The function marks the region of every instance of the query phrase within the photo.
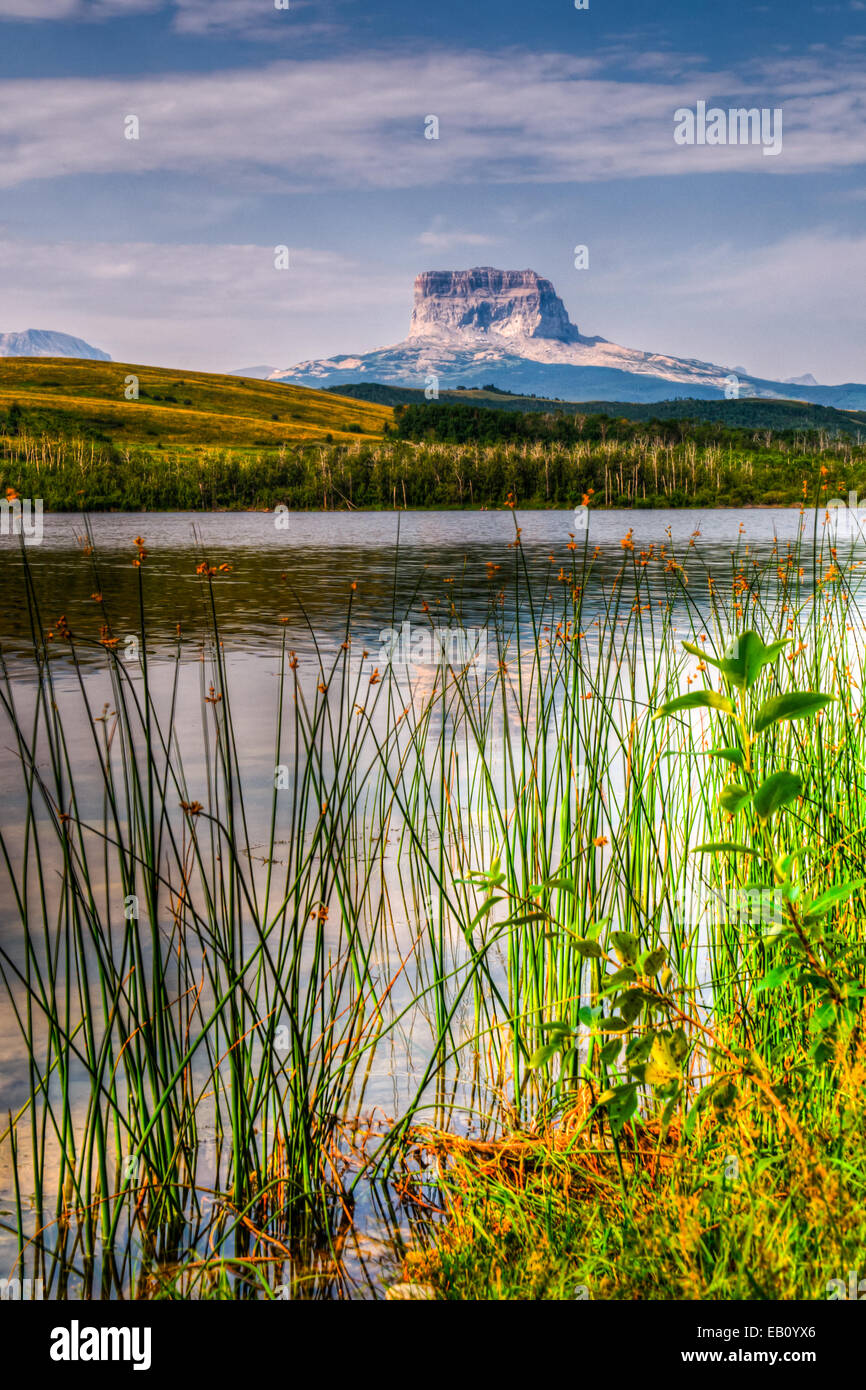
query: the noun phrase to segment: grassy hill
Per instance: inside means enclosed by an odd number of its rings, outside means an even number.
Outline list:
[[[294,443],[311,443],[352,438],[362,434],[379,438],[393,413],[387,406],[350,399],[305,388],[236,377],[127,364],[63,358],[1,358],[0,363],[0,411],[5,416],[13,405],[19,407],[21,425],[31,431],[61,435],[77,434],[122,446],[211,446],[238,449]],[[138,378],[139,399],[127,400],[124,394],[129,376]]]
[[[791,505],[813,495],[841,497],[866,490],[866,414],[780,401],[663,402],[647,406],[610,402],[583,405],[515,396],[494,389],[441,393],[438,402],[425,402],[424,393],[372,384],[359,388],[364,398],[254,379],[85,360],[0,358],[0,489],[41,500],[48,511],[268,509],[279,503],[300,509],[497,506],[513,494],[521,506],[571,508],[585,494],[605,506]],[[124,393],[130,377],[138,378],[138,399],[127,400]]]

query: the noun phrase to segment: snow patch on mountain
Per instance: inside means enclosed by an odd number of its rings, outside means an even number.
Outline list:
[[[741,369],[625,347],[598,336],[585,336],[573,322],[551,282],[532,270],[504,271],[488,266],[462,271],[425,271],[415,279],[413,310],[407,339],[371,352],[308,360],[272,372],[269,379],[313,387],[338,386],[365,380],[410,387],[440,389],[493,383],[506,390],[573,400],[654,401],[678,396],[711,399],[727,396],[803,399],[845,408],[866,408],[866,386],[821,387],[810,377],[787,383],[761,379]]]

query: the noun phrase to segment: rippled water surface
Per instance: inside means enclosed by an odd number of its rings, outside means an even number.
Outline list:
[[[72,627],[93,626],[94,582],[105,594],[115,632],[136,632],[139,626],[135,539],[141,535],[146,545],[146,585],[150,641],[174,644],[177,624],[190,639],[203,629],[202,588],[195,568],[205,558],[211,566],[232,565],[218,576],[219,621],[225,642],[252,655],[287,636],[299,652],[344,631],[347,600],[353,582],[353,631],[370,641],[420,600],[445,610],[456,600],[465,623],[483,622],[492,590],[504,589],[507,598],[515,565],[526,563],[540,592],[551,582],[551,555],[556,568],[571,561],[570,536],[582,550],[585,538],[570,511],[511,513],[507,510],[478,512],[358,513],[294,513],[277,519],[273,513],[188,513],[98,514],[89,519],[96,555],[83,554],[86,541],[84,520],[70,515],[46,515],[43,544],[27,550],[43,617],[49,624],[63,613]],[[766,554],[776,538],[792,541],[803,523],[799,510],[592,512],[588,535],[590,551],[600,547],[597,580],[611,576],[622,557],[621,541],[631,531],[635,548],[671,545],[679,554],[700,531],[700,557],[693,566],[720,575],[730,570],[732,548],[748,544],[756,554]],[[0,574],[4,595],[0,616],[0,640],[8,654],[28,645],[29,632],[16,539],[0,537]],[[513,549],[516,523],[521,528],[522,556]]]

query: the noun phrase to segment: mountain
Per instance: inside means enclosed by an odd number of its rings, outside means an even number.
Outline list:
[[[277,369],[270,365],[260,365],[241,369],[236,369],[228,373],[229,376],[260,380],[265,380],[269,379],[277,373]]]
[[[47,330],[29,329],[23,332],[0,334],[0,357],[63,357],[107,361],[112,361],[110,355],[80,339],[66,334]]]
[[[478,335],[494,336],[518,345],[527,340],[549,341],[564,344],[602,342],[598,339],[584,339],[570,320],[562,300],[557,296],[551,282],[530,271],[498,271],[487,266],[464,272],[426,272],[416,277],[414,304],[408,340],[446,339],[456,334],[467,338],[470,343]]]
[[[407,339],[368,353],[301,362],[290,368],[273,370],[268,379],[309,386],[328,387],[371,381],[416,388],[478,387],[494,380],[499,389],[575,401],[608,400],[655,402],[683,394],[693,399],[717,400],[736,388],[740,396],[802,400],[844,409],[866,409],[866,385],[818,386],[804,379],[790,383],[761,379],[737,369],[623,347],[597,336],[585,336],[571,320],[552,283],[532,270],[504,271],[487,266],[463,271],[428,271],[415,278],[413,310]]]

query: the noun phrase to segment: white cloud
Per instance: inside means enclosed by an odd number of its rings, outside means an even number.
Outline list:
[[[36,327],[72,333],[109,352],[116,360],[223,370],[268,360],[281,367],[306,357],[328,354],[373,338],[384,346],[395,322],[408,324],[412,288],[401,275],[336,253],[309,248],[290,248],[290,270],[274,269],[274,246],[135,243],[22,242],[0,240],[0,332]],[[335,322],[342,338],[334,340]]]
[[[107,19],[124,15],[153,11],[164,8],[166,0],[0,0],[0,19],[23,21]]]
[[[0,0],[0,19],[49,20],[75,15],[80,11],[79,0]]]
[[[493,246],[497,239],[487,234],[449,227],[440,215],[433,219],[433,225],[417,237],[417,244],[429,250],[446,251],[462,247],[478,247]]]
[[[718,309],[730,295],[738,302],[753,305],[756,313],[777,312],[784,299],[795,316],[811,326],[823,322],[836,322],[857,318],[863,325],[860,337],[866,337],[866,234],[844,234],[829,227],[800,232],[773,244],[754,247],[745,242],[715,247],[681,284],[680,293],[700,293],[708,308]]]
[[[777,380],[811,371],[820,382],[866,381],[866,233],[846,234],[830,226],[788,235],[774,242],[758,244],[746,233],[737,241],[703,241],[678,255],[654,253],[650,244],[637,256],[631,247],[609,247],[610,272],[597,263],[591,295],[585,294],[581,316],[585,328],[631,346],[735,366],[741,364],[756,375]]]
[[[294,22],[297,12],[311,8],[314,0],[290,0],[287,8],[277,8],[273,0],[0,0],[0,20],[29,21],[102,21],[129,15],[162,11],[171,16],[172,26],[179,33],[204,35],[232,34],[257,40],[266,40],[281,36],[277,26],[282,23],[284,36],[297,38],[301,31],[306,38],[313,33],[332,33],[336,25],[327,21],[306,24],[300,27]],[[352,0],[339,0],[340,5]]]
[[[228,370],[263,361],[283,368],[301,360],[381,347],[406,336],[412,301],[411,272],[313,248],[292,248],[290,271],[274,270],[272,246],[122,243],[25,242],[0,240],[0,332],[39,328],[68,332],[110,352],[116,360],[208,370]],[[863,380],[866,357],[866,235],[843,235],[829,227],[759,246],[743,241],[690,246],[687,254],[653,254],[650,244],[637,256],[632,245],[610,246],[575,304],[567,279],[554,281],[586,332],[597,332],[627,346],[745,367],[772,380],[812,371],[823,382]]]
[[[297,37],[298,29],[295,19],[297,13],[310,9],[313,0],[291,0],[288,8],[277,9],[273,0],[175,0],[174,29],[180,33],[212,35],[234,33],[244,37],[262,40],[286,37]],[[303,33],[306,38],[313,32],[322,33],[331,32],[334,26],[326,22],[303,25]]]
[[[401,188],[443,183],[561,182],[746,170],[775,174],[837,169],[866,161],[866,115],[859,72],[838,68],[829,79],[817,70],[776,77],[772,103],[784,109],[784,148],[780,158],[764,159],[759,146],[681,147],[673,142],[673,111],[698,99],[725,100],[694,79],[666,83],[616,81],[600,76],[598,61],[552,54],[428,53],[368,53],[330,60],[291,61],[227,71],[113,79],[46,78],[7,81],[0,92],[0,139],[7,147],[0,171],[0,186],[12,187],[23,181],[74,175],[165,171],[204,174],[265,191]],[[729,102],[763,105],[772,98],[755,77],[748,91],[732,90]],[[141,140],[123,139],[123,117],[131,112],[141,119]],[[424,139],[424,117],[438,115],[440,139]]]

